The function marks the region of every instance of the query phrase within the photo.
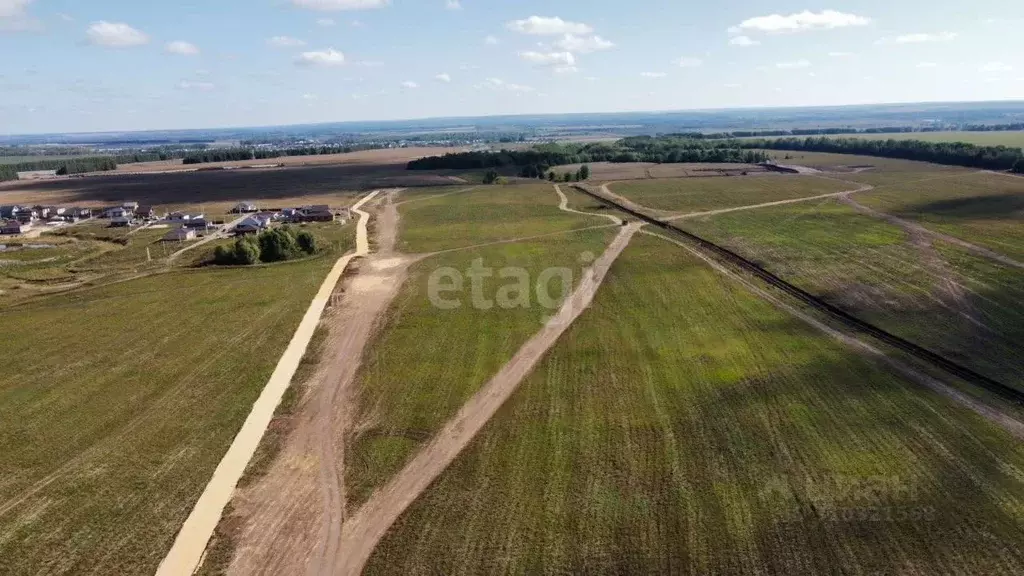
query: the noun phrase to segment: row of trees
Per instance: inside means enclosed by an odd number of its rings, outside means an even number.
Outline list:
[[[239,237],[232,246],[218,246],[214,252],[213,263],[219,265],[249,265],[284,261],[316,254],[320,250],[315,236],[310,231],[298,230],[289,226],[264,231],[256,235]]]
[[[959,142],[929,142],[917,140],[873,140],[842,138],[809,137],[805,139],[793,138],[744,140],[736,144],[749,148],[819,152],[860,155],[912,160],[993,170],[1012,170],[1024,157],[1022,149],[1003,146],[980,146]]]
[[[12,164],[0,164],[0,181],[17,180],[17,172],[51,170],[56,170],[58,174],[63,175],[76,174],[88,172],[107,171],[116,169],[118,165],[117,160],[113,157],[83,157],[76,158],[49,160],[42,160]]]
[[[919,132],[926,133],[957,130],[971,132],[1010,131],[1017,131],[1024,130],[1024,123],[1010,123],[993,125],[975,124],[948,126],[885,126],[859,129],[851,127],[781,129],[769,130],[742,130],[712,133],[693,132],[669,135],[695,139],[716,139],[762,137],[795,136],[864,134],[911,133]]]
[[[1024,158],[1016,162],[1012,169],[1013,173],[1024,174]]]
[[[551,166],[605,162],[627,163],[631,162],[678,163],[700,162],[717,163],[756,163],[765,161],[769,158],[763,151],[742,149],[734,143],[713,142],[677,136],[639,137],[627,138],[614,143],[570,144],[546,144],[527,150],[504,150],[496,152],[475,152],[455,153],[415,160],[408,164],[408,170],[477,169],[523,166],[522,177],[543,177]]]
[[[371,149],[375,146],[328,145],[308,146],[283,149],[238,148],[201,151],[184,156],[183,164],[197,164],[217,162],[270,159],[291,156],[307,156],[349,153],[361,149]]]

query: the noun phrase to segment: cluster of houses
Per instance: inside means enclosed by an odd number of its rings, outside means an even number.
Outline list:
[[[35,223],[43,222],[53,225],[71,223],[94,217],[106,219],[111,227],[127,227],[159,221],[174,225],[163,240],[170,241],[185,241],[193,239],[217,228],[217,224],[209,221],[203,213],[184,212],[159,213],[152,206],[141,206],[136,202],[125,202],[118,205],[97,209],[73,207],[45,206],[0,206],[0,234],[15,235],[26,233]],[[248,215],[233,230],[240,235],[257,233],[277,223],[332,222],[340,218],[345,222],[351,217],[346,208],[334,212],[328,205],[312,205],[292,208],[261,210],[253,203],[243,202],[232,208],[233,213]]]
[[[241,203],[232,209],[232,213],[245,214],[252,214],[236,225],[234,232],[238,235],[254,234],[266,229],[275,223],[333,222],[340,217],[344,222],[349,219],[348,209],[343,209],[337,212],[331,210],[328,205],[312,205],[295,208],[261,211],[253,203]]]
[[[92,217],[93,211],[89,208],[49,206],[39,205],[34,206],[14,205],[0,206],[0,234],[7,235],[15,235],[24,233],[31,229],[33,225],[42,222],[53,224],[71,223]]]

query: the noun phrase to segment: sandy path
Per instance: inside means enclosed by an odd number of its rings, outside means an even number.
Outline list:
[[[607,218],[617,225],[621,225],[623,221],[619,217],[609,214],[592,213],[571,209],[568,205],[568,198],[561,189],[559,185],[555,184],[554,188],[560,199],[559,209],[563,211],[587,216]]]
[[[368,252],[367,229],[368,214],[358,209],[376,196],[379,192],[372,192],[352,208],[361,216],[357,231],[357,252],[340,258],[328,275],[307,310],[289,344],[248,416],[178,534],[172,547],[158,569],[157,576],[191,575],[199,565],[206,547],[240,479],[257,448],[303,356],[337,283],[351,260],[355,257],[364,255]]]
[[[351,412],[354,399],[354,384],[364,350],[378,321],[398,292],[405,278],[408,267],[414,260],[393,253],[398,227],[398,213],[392,200],[393,191],[378,214],[377,236],[378,254],[364,261],[358,275],[348,281],[339,304],[325,321],[328,337],[317,373],[309,383],[310,390],[299,410],[296,424],[266,475],[252,486],[238,491],[232,503],[241,525],[237,534],[235,554],[228,571],[232,574],[335,574],[340,557],[341,529],[345,520],[346,496],[344,481],[345,441],[352,424]]]
[[[910,366],[891,357],[868,343],[833,328],[782,301],[695,249],[677,240],[654,232],[644,231],[644,233],[672,243],[683,248],[725,276],[739,283],[751,292],[789,314],[857,351],[882,363],[909,379],[949,398],[1000,426],[1018,438],[1024,440],[1024,422],[919,371]]]
[[[671,213],[671,211],[660,210],[647,207],[636,203],[631,200],[616,193],[611,190],[608,184],[603,184],[600,188],[602,193],[624,206],[632,210],[643,213],[654,215],[662,214],[662,215]]]
[[[982,247],[973,244],[956,237],[930,230],[918,224],[874,209],[859,203],[849,196],[852,192],[840,196],[842,201],[859,212],[885,221],[896,226],[900,227],[909,233],[936,238],[963,248],[976,255],[1013,267],[1024,269],[1024,264],[1011,258]]]
[[[404,511],[454,460],[514,392],[522,381],[533,369],[547,351],[590,304],[610,267],[642,225],[634,222],[623,229],[588,271],[579,285],[565,302],[555,316],[551,318],[481,390],[477,392],[414,458],[382,488],[374,492],[370,498],[343,526],[340,548],[343,555],[333,575],[358,575],[381,538]]]

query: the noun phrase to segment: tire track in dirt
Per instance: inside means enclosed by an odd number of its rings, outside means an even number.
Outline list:
[[[813,196],[769,202],[714,210],[673,216],[663,219],[666,221],[674,221],[684,219],[712,216],[734,212],[800,203],[831,198],[840,198],[846,195],[873,190],[873,186],[865,184],[856,189]]]
[[[383,487],[374,492],[364,505],[343,526],[340,547],[341,557],[333,574],[354,576],[360,574],[376,545],[391,526],[412,502],[446,469],[515,391],[548,350],[590,304],[610,268],[642,224],[634,223],[623,228],[605,251],[585,274],[580,284],[563,304],[558,313],[546,323],[484,387],[479,390],[418,454]]]
[[[837,340],[858,352],[882,363],[908,379],[947,397],[991,421],[1019,439],[1024,440],[1024,422],[984,402],[957,390],[951,386],[927,375],[900,361],[891,357],[872,345],[831,327],[784,302],[695,249],[675,239],[650,231],[642,232],[683,248],[718,272],[742,285],[749,291],[783,311]]]
[[[252,409],[176,537],[174,543],[157,570],[157,576],[174,576],[192,574],[201,563],[206,547],[248,464],[255,452],[303,356],[337,283],[351,260],[368,253],[367,224],[369,215],[358,209],[380,193],[376,191],[364,197],[352,209],[361,216],[357,231],[357,252],[341,257],[330,272],[311,303],[263,391],[254,404]]]
[[[840,200],[861,213],[880,219],[905,230],[908,234],[936,238],[963,248],[975,255],[995,261],[1008,266],[1024,269],[1024,263],[982,247],[968,242],[957,237],[942,233],[933,231],[918,224],[884,212],[879,211],[859,203],[850,197],[851,192],[840,196]]]

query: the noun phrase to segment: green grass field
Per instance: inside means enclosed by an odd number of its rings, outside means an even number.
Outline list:
[[[936,242],[932,251],[916,247],[903,229],[857,212],[830,199],[822,202],[783,206],[677,222],[682,228],[729,247],[801,287],[892,332],[993,377],[1024,389],[1024,359],[1016,352],[1024,338],[1024,271],[980,259],[943,242]]]
[[[583,267],[578,260],[582,253],[600,254],[618,229],[571,232],[555,237],[449,253],[420,262],[412,270],[374,341],[370,345],[358,378],[359,395],[356,428],[361,430],[346,452],[346,484],[349,508],[354,510],[372,491],[400,469],[404,462],[450,418],[462,404],[497,372],[554,311],[539,305],[535,290],[530,296],[530,307],[503,308],[496,301],[489,310],[474,307],[468,275],[464,292],[443,296],[462,300],[458,308],[447,310],[435,307],[429,299],[429,276],[436,270],[448,266],[465,274],[475,259],[495,271],[495,277],[483,280],[481,295],[495,301],[501,288],[512,282],[497,276],[501,268],[520,267],[528,271],[533,282],[537,282],[543,269],[554,266],[572,268],[574,281],[578,281]],[[560,303],[563,295],[558,280],[549,283],[550,295]]]
[[[706,574],[907,573],[1013,574],[1024,570],[1024,553],[1014,543],[1024,538],[1024,448],[1000,429],[942,397],[905,382],[745,291],[672,244],[638,235],[613,268],[596,300],[474,442],[404,515],[376,550],[366,574],[631,574],[676,573]]]
[[[0,383],[0,571],[5,574],[146,574],[154,571],[275,366],[313,296],[340,252],[330,249],[324,255],[302,261],[243,269],[211,269],[175,271],[35,300],[3,309],[5,336],[0,351],[7,364]],[[341,251],[350,246],[351,225],[319,232]]]
[[[610,187],[613,191],[641,205],[652,209],[683,213],[697,212],[827,194],[852,189],[849,184],[812,176],[797,176],[766,175],[762,176],[690,178],[658,180],[644,180],[614,183]]]
[[[399,207],[401,218],[401,230],[398,250],[408,253],[426,253],[511,239],[563,231],[595,225],[599,222],[558,210],[559,200],[550,184],[531,185],[483,186],[470,192],[407,203]]]
[[[952,235],[1019,260],[1024,260],[1024,179],[998,174],[971,172],[960,176],[891,186],[857,196],[858,201],[875,209],[923,224],[927,228]]]

